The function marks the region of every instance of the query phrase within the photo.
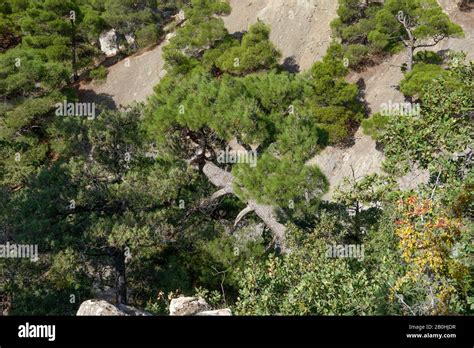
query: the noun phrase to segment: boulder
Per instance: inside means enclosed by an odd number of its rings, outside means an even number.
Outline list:
[[[182,24],[186,19],[185,13],[184,10],[180,10],[174,17],[177,24],[178,25]]]
[[[134,307],[121,304],[117,306],[119,310],[120,310],[123,312],[128,316],[153,316],[152,314],[142,310]]]
[[[169,308],[171,316],[232,316],[231,309],[224,309],[212,310],[209,304],[205,300],[201,298],[191,297],[180,297],[172,300]]]
[[[88,300],[82,303],[76,315],[79,316],[152,316],[152,314],[136,308],[129,306],[121,304],[116,306],[104,300]]]
[[[166,43],[170,42],[170,40],[176,36],[176,32],[173,32],[166,34],[165,38],[165,42],[168,42]]]
[[[230,309],[226,308],[226,309],[213,310],[209,311],[205,311],[197,313],[196,316],[232,316],[232,313]]]
[[[112,57],[116,55],[119,51],[117,44],[117,35],[115,29],[113,29],[102,33],[99,38],[100,45],[102,53],[103,51],[107,57]]]
[[[106,301],[102,300],[88,300],[83,302],[77,312],[76,316],[127,316],[127,314],[112,304]]]
[[[125,39],[128,45],[132,46],[134,45],[136,40],[134,34],[132,33],[130,34],[125,34]]]
[[[180,297],[175,299],[171,300],[169,311],[171,316],[190,316],[198,314],[198,313],[211,310],[210,306],[208,304],[205,300],[201,298],[191,297]]]

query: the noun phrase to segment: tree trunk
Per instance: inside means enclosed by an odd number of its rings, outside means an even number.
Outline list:
[[[278,219],[274,212],[274,207],[258,203],[254,200],[249,200],[247,203],[249,210],[253,211],[272,231],[275,237],[276,244],[280,249],[282,253],[288,253],[289,251],[286,245],[285,235],[286,233],[286,227],[278,221]],[[206,161],[202,169],[203,174],[208,178],[211,183],[221,189],[219,192],[230,194],[234,194],[233,185],[234,178],[232,174],[220,168],[210,161]],[[223,196],[217,193],[212,196]]]
[[[71,20],[72,30],[71,44],[72,52],[72,60],[73,78],[73,82],[77,82],[79,78],[77,70],[77,66],[76,47],[76,29],[75,25],[74,20]]]
[[[408,72],[412,71],[413,68],[414,52],[415,51],[414,44],[411,44],[411,45],[407,47],[408,54],[407,59],[407,70]]]
[[[126,274],[125,255],[123,250],[119,249],[115,249],[113,253],[115,272],[115,279],[116,301],[117,304],[123,304],[127,305],[127,291]]]
[[[412,31],[412,29],[409,23],[409,18],[401,10],[396,17],[399,23],[402,25],[406,32],[409,40],[404,40],[403,36],[401,39],[407,49],[408,58],[407,56],[407,72],[411,71],[413,67],[413,62],[414,52],[416,47],[415,44],[417,40]]]

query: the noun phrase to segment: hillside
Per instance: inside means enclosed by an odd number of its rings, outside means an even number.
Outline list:
[[[465,0],[157,0],[3,0],[0,6],[0,312],[6,316],[45,315],[176,316],[434,316],[459,317],[473,315],[472,251],[474,167],[474,10]]]

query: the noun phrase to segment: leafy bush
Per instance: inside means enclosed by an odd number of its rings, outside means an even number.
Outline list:
[[[240,46],[234,47],[226,50],[220,58],[216,62],[217,67],[224,72],[227,72],[236,75],[248,74],[263,69],[271,69],[277,66],[281,54],[270,41],[270,28],[263,23],[259,22],[251,27],[249,31],[243,38]]]
[[[352,44],[347,47],[346,53],[346,57],[349,61],[349,66],[352,67],[356,67],[360,65],[365,61],[366,61],[368,57],[369,49],[366,45],[358,44]]]
[[[422,63],[429,64],[440,65],[443,63],[443,59],[440,55],[435,52],[429,51],[420,51],[415,54],[414,58],[414,62],[417,63]]]
[[[158,27],[154,24],[150,24],[148,25],[143,27],[139,29],[136,33],[136,39],[137,43],[140,48],[143,48],[157,44],[159,40],[161,33]]]
[[[379,140],[383,132],[386,128],[390,118],[391,117],[387,115],[383,115],[380,113],[376,113],[369,118],[362,121],[362,125],[364,134],[371,136],[375,140]]]
[[[99,82],[105,81],[107,78],[108,73],[108,69],[103,66],[100,66],[90,71],[90,78]]]
[[[235,306],[235,312],[240,315],[377,315],[383,299],[376,296],[384,286],[380,281],[382,274],[369,274],[365,269],[357,270],[353,269],[349,261],[327,257],[327,245],[318,237],[318,233],[304,235],[298,231],[292,231],[293,235],[289,234],[292,253],[281,257],[272,255],[266,259],[262,260],[253,259],[241,270],[239,280],[239,299]]]
[[[416,97],[422,97],[423,93],[423,89],[426,85],[430,83],[436,79],[441,77],[446,74],[445,70],[441,67],[439,65],[422,63],[417,63],[414,67],[412,71],[406,74],[404,78],[400,83],[400,89],[403,94],[407,96]]]

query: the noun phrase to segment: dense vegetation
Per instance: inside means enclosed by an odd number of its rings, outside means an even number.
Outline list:
[[[259,21],[240,38],[228,34],[220,17],[232,9],[221,0],[165,1],[43,1],[9,0],[1,6],[0,94],[4,102],[0,114],[0,243],[38,244],[40,260],[0,259],[0,295],[5,314],[74,314],[82,300],[100,296],[141,307],[165,315],[170,298],[182,294],[203,296],[216,307],[231,307],[235,313],[245,315],[355,315],[472,314],[472,219],[474,179],[472,169],[473,64],[456,54],[448,61],[424,52],[413,56],[414,65],[400,85],[404,94],[421,102],[420,117],[376,114],[362,122],[365,115],[358,87],[345,81],[348,68],[345,59],[367,49],[367,55],[391,50],[402,42],[390,36],[403,30],[396,17],[401,7],[405,14],[419,13],[422,6],[432,6],[433,15],[447,21],[431,1],[386,1],[384,6],[370,4],[361,8],[358,1],[340,1],[339,20],[333,25],[342,38],[342,44],[332,44],[323,59],[305,73],[287,73],[280,64],[280,54],[269,38],[270,28]],[[188,19],[164,49],[167,72],[148,101],[115,111],[105,109],[93,119],[55,116],[56,103],[78,100],[71,84],[75,70],[92,68],[99,33],[110,28],[154,38],[160,22],[182,7]],[[318,168],[306,163],[328,145],[340,145],[348,142],[361,121],[365,131],[378,140],[386,155],[383,174],[348,180],[337,190],[332,203],[322,200],[329,183]],[[396,180],[415,166],[428,171],[430,179],[415,190],[401,190]],[[330,245],[364,245],[360,258],[327,257]],[[256,154],[255,163],[218,160],[220,152],[228,148]],[[457,27],[448,20],[442,28],[427,27],[414,29],[420,38],[459,33]],[[72,9],[77,17],[73,23],[68,18]],[[349,58],[352,67],[359,63]]]

